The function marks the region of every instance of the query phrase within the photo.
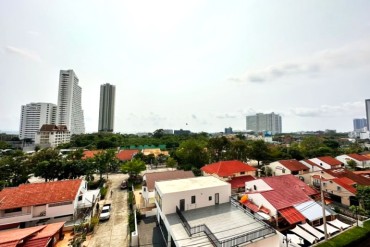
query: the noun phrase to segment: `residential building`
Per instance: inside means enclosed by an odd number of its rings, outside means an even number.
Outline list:
[[[31,104],[22,105],[20,122],[19,137],[21,140],[26,139],[32,139],[34,142],[36,132],[40,130],[41,126],[44,124],[56,124],[56,119],[57,105],[50,103],[29,103]]]
[[[310,222],[311,225],[318,225],[322,223],[322,207],[314,200],[319,194],[319,192],[309,186],[299,179],[290,174],[287,175],[268,177],[253,180],[246,183],[246,196],[245,200],[241,200],[242,203],[253,212],[257,213],[268,220],[269,218],[272,223],[280,227],[301,223]],[[327,216],[332,215],[328,210],[326,213]]]
[[[44,124],[36,134],[35,141],[35,145],[39,145],[43,148],[48,147],[56,147],[61,144],[70,142],[70,132],[65,125],[60,125],[58,126],[54,124]]]
[[[351,160],[355,162],[356,164],[356,168],[361,169],[369,169],[370,167],[370,157],[367,157],[367,156],[354,153],[352,154],[346,154],[337,156],[336,159],[340,161],[344,164],[348,166],[348,164],[347,162]]]
[[[174,135],[190,135],[191,133],[191,131],[189,130],[185,130],[182,129],[178,130],[174,130]]]
[[[258,113],[255,115],[247,116],[246,119],[246,129],[250,131],[259,132],[270,131],[273,135],[277,133],[282,133],[282,120],[280,115],[273,112],[269,114]]]
[[[367,129],[367,119],[363,118],[361,119],[353,119],[354,132],[355,131],[363,130],[366,126]]]
[[[113,132],[114,128],[114,124],[115,102],[115,86],[108,83],[100,86],[100,97],[99,118],[99,123],[98,128],[99,132]]]
[[[298,161],[307,167],[308,169],[309,167],[309,172],[318,171],[320,171],[324,169],[322,166],[318,165],[310,160],[309,159],[305,159],[305,160]]]
[[[171,180],[187,178],[195,177],[192,171],[175,170],[173,171],[156,172],[146,173],[143,176],[142,196],[144,200],[144,205],[141,206],[146,207],[154,206],[155,204],[155,192],[154,194],[155,188],[155,182]]]
[[[58,125],[66,125],[68,130],[70,130],[71,134],[81,134],[85,132],[84,116],[82,106],[81,100],[82,88],[78,84],[79,80],[74,71],[72,70],[61,70],[60,72],[58,94],[57,114],[56,123]]]
[[[277,176],[289,174],[296,175],[305,173],[309,172],[309,168],[298,161],[294,159],[290,159],[292,160],[280,160],[269,164],[268,167],[270,167],[274,176]]]
[[[233,131],[231,127],[227,128],[226,127],[224,132],[227,136],[229,134],[233,134]]]
[[[340,161],[332,157],[328,156],[324,156],[322,157],[318,157],[310,159],[309,160],[317,165],[318,165],[324,169],[329,169],[340,168],[345,165]]]
[[[63,239],[64,235],[63,234],[63,230],[64,222],[58,222],[60,223],[55,223],[27,228],[23,229],[18,229],[18,228],[10,230],[4,231],[0,231],[0,247],[33,247],[31,246],[40,247],[51,247],[55,246],[58,241]]]
[[[319,189],[321,182],[326,197],[333,201],[341,203],[347,206],[354,205],[358,203],[355,197],[356,193],[356,186],[359,185],[370,186],[370,179],[364,177],[344,168],[336,168],[334,169],[326,169],[319,171],[312,172],[300,175],[300,179],[306,183]]]
[[[251,214],[240,206],[230,197],[231,193],[230,184],[211,176],[199,177],[156,182],[155,185],[155,201],[157,208],[157,219],[162,230],[164,237],[167,241],[167,246],[192,246],[196,247],[207,246],[241,246],[260,247],[264,246],[275,247],[279,247],[279,236],[273,228],[262,221],[257,219]]]
[[[366,99],[365,102],[366,110],[367,126],[367,130],[370,131],[370,99]]]
[[[74,223],[76,219],[83,218],[90,215],[90,210],[94,208],[100,196],[99,190],[87,191],[87,181],[79,179],[74,180],[66,180],[42,183],[26,184],[19,185],[18,187],[4,188],[0,193],[0,227],[3,229],[18,227],[28,227],[42,224],[67,221],[66,225]]]

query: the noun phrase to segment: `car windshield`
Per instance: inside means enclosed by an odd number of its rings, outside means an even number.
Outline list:
[[[104,209],[103,208],[102,213],[106,213],[109,212],[109,209]]]

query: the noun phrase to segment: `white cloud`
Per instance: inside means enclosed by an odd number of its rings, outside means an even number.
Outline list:
[[[248,82],[255,83],[261,83],[276,80],[280,78],[299,75],[314,76],[328,70],[357,68],[363,66],[370,65],[370,47],[368,44],[370,40],[364,40],[364,41],[352,43],[348,45],[335,49],[329,49],[320,51],[310,57],[298,58],[291,61],[283,61],[277,64],[270,65],[260,69],[251,69],[246,71],[243,75],[229,78],[229,80],[240,83],[244,83]]]
[[[35,52],[26,50],[11,46],[6,46],[5,49],[5,51],[11,54],[14,54],[22,57],[28,59],[30,59],[37,62],[41,62],[41,59],[39,55]]]
[[[318,107],[314,108],[301,107],[291,108],[288,114],[286,115],[293,115],[301,117],[329,117],[345,115],[351,115],[355,114],[362,115],[364,111],[365,105],[364,107],[364,102],[360,102],[358,101],[356,102],[351,102],[343,103],[339,105],[322,105]]]

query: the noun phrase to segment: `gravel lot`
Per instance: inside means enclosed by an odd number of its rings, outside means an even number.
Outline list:
[[[109,220],[104,222],[100,222],[95,232],[90,240],[87,244],[88,247],[112,247],[129,246],[128,225],[128,215],[127,194],[127,190],[121,190],[120,187],[121,182],[129,176],[125,174],[113,174],[109,176],[109,180],[111,184],[111,188],[113,193],[111,198],[110,189],[107,194],[107,200],[112,200],[112,207],[111,216]],[[105,201],[100,201],[101,209]]]

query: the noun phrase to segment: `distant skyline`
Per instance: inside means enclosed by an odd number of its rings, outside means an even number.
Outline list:
[[[73,69],[78,76],[82,92],[82,107],[84,111],[86,132],[98,132],[99,86],[107,82],[117,86],[114,131],[123,133],[152,132],[158,129],[188,129],[194,132],[222,132],[227,126],[237,130],[245,130],[247,115],[274,112],[282,117],[282,132],[334,129],[341,132],[353,130],[353,118],[366,118],[365,99],[370,99],[370,1],[315,0],[247,1],[205,1],[201,0],[177,1],[135,1],[115,0],[107,2],[82,0],[76,1],[15,0],[0,2],[0,70],[2,75],[0,81],[0,131],[17,131],[19,127],[21,106],[33,102],[44,102],[57,104],[59,71]]]

